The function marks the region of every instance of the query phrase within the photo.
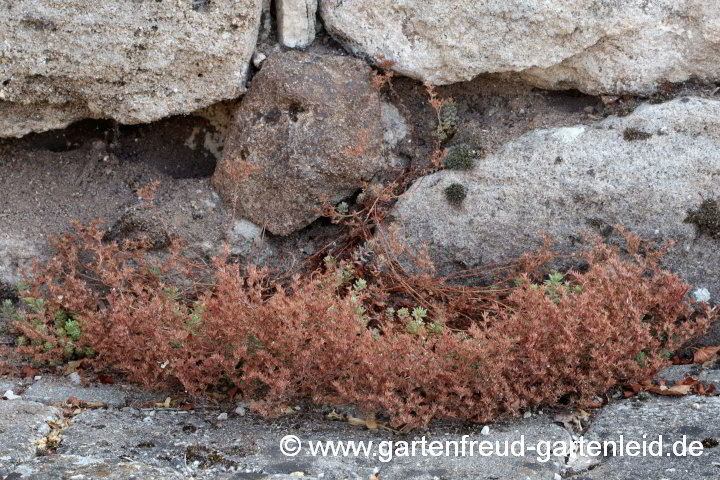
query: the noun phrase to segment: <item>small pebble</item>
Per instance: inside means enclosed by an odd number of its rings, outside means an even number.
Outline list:
[[[143,422],[146,423],[152,423],[153,421],[153,419],[149,416],[147,416],[143,418]]]
[[[699,288],[693,292],[693,294],[697,302],[709,302],[711,298],[710,292],[705,288]]]
[[[224,413],[219,414],[216,420],[223,421],[228,419],[228,415],[226,412],[222,412]]]
[[[694,409],[697,410],[701,410],[701,407],[699,403],[694,403],[690,406]]]
[[[526,411],[523,415],[523,418],[527,419],[532,417],[532,413],[530,411]]]
[[[487,425],[482,428],[481,433],[483,435],[489,435],[490,431],[489,425],[488,427]]]
[[[237,415],[242,416],[246,415],[246,411],[244,407],[242,406],[238,406],[234,411]]]
[[[3,395],[3,399],[4,398],[8,400],[12,400],[21,398],[21,396],[17,395],[11,390],[7,390]]]
[[[76,372],[74,372],[69,375],[69,378],[72,384],[76,385],[80,385],[82,381],[82,379],[80,375]]]
[[[43,377],[39,375],[38,375],[34,377],[34,380],[37,381],[41,379]]]
[[[260,52],[255,52],[255,53],[252,58],[253,65],[257,68],[259,68],[262,63],[267,59],[266,55]]]
[[[650,393],[645,391],[640,391],[636,396],[637,399],[641,401],[646,401],[653,397],[651,395]]]

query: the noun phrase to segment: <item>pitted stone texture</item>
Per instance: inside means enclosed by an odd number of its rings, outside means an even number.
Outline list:
[[[720,448],[716,445],[720,437],[720,424],[714,420],[720,415],[720,397],[706,397],[690,396],[678,398],[654,397],[644,400],[633,399],[612,404],[606,407],[593,419],[589,431],[584,435],[585,441],[614,442],[619,446],[622,437],[623,445],[636,441],[640,447],[640,454],[630,455],[631,450],[626,450],[621,454],[598,457],[601,464],[588,471],[569,477],[576,480],[588,480],[685,479],[717,478],[720,468]],[[705,442],[706,448],[700,448],[701,456],[682,455],[682,441],[689,446],[691,442]],[[662,435],[663,451],[658,451],[659,443],[650,449],[650,442],[658,442]],[[642,441],[646,442],[648,454],[642,455]],[[659,452],[659,457],[648,452]]]
[[[39,254],[37,245],[27,238],[9,233],[4,233],[0,232],[0,284],[3,284],[3,294],[7,290],[10,294],[10,287],[15,285],[19,281],[23,279],[25,273],[28,273],[32,265],[32,261],[37,258]]]
[[[249,62],[255,47],[262,4],[262,0],[232,1],[116,1],[88,2],[84,0],[18,0],[4,4],[0,13],[0,111],[0,137],[20,136],[29,132],[60,128],[82,118],[111,118],[126,124],[149,122],[171,115],[189,113],[217,102],[237,97],[244,92]]]
[[[524,77],[545,88],[576,88],[588,93],[648,92],[663,82],[679,82],[693,77],[715,80],[720,78],[720,22],[715,1],[697,0],[611,0],[600,2],[593,0],[458,0],[451,2],[444,0],[321,0],[321,13],[327,30],[339,41],[358,55],[371,57],[379,62],[391,61],[393,70],[432,84],[446,84],[469,80],[482,73],[521,72]]]
[[[677,242],[665,259],[668,265],[691,283],[710,290],[713,296],[720,296],[720,241],[687,221],[689,211],[694,210],[707,199],[720,198],[720,102],[697,98],[682,98],[659,105],[645,104],[627,117],[612,117],[595,124],[531,132],[507,144],[495,153],[477,161],[474,169],[466,172],[446,170],[421,178],[401,197],[394,211],[395,219],[405,227],[411,241],[428,243],[439,270],[445,273],[486,264],[511,260],[543,246],[542,232],[550,234],[557,249],[563,252],[576,251],[585,234],[609,236],[616,225],[622,225],[634,233],[662,244],[669,239]],[[467,188],[467,196],[459,207],[452,206],[446,198],[445,189],[457,182]]]
[[[61,415],[58,409],[41,404],[22,400],[0,400],[0,478],[4,478],[11,472],[14,467],[35,457],[37,449],[35,442],[43,438],[50,433],[51,429],[47,422],[60,420]]]
[[[146,402],[161,402],[164,398],[162,393],[150,393],[139,391],[134,388],[125,387],[120,385],[111,385],[94,384],[86,386],[74,385],[68,377],[45,376],[31,384],[23,394],[23,398],[28,400],[51,404],[64,403],[71,397],[87,402],[101,402],[112,407],[123,407],[131,403],[132,399],[142,399]]]
[[[239,217],[247,219],[274,234],[286,235],[306,226],[319,217],[322,207],[339,202],[352,194],[383,167],[383,127],[380,98],[370,83],[370,69],[360,60],[350,57],[310,54],[291,51],[270,56],[255,77],[237,112],[235,124],[230,128],[222,160],[215,172],[213,182],[225,200],[234,204]]]
[[[486,435],[480,433],[481,428],[466,428],[466,455],[460,455],[462,434],[440,427],[429,432],[398,436],[388,432],[360,429],[345,422],[329,421],[318,414],[300,413],[274,419],[261,418],[252,412],[242,416],[232,413],[223,422],[217,422],[218,410],[172,411],[157,409],[153,412],[126,409],[120,410],[86,410],[73,417],[72,424],[63,431],[63,441],[56,454],[60,459],[84,459],[97,465],[117,465],[117,459],[146,468],[154,468],[163,472],[172,470],[191,478],[244,478],[262,480],[290,479],[292,474],[306,478],[322,478],[326,480],[367,479],[375,473],[379,479],[390,480],[449,478],[455,480],[476,480],[480,478],[501,478],[511,480],[549,480],[561,471],[564,458],[549,457],[529,449],[539,442],[571,442],[570,434],[547,417],[538,415],[526,420],[515,420],[492,426]],[[309,448],[310,442],[328,442],[371,442],[375,449],[367,455],[311,455]],[[499,442],[501,451],[506,443],[518,442],[514,450],[521,455],[479,455],[476,442],[471,456],[469,441]],[[301,442],[302,450],[296,456],[284,455],[280,448],[281,439],[287,435],[295,435]],[[449,456],[430,454],[430,441],[456,441],[460,452],[456,456],[451,442]],[[390,445],[416,440],[416,455],[402,454],[390,449]],[[38,460],[22,466],[35,469],[44,462]],[[519,445],[524,438],[525,452],[520,452]],[[425,455],[420,441],[425,435]],[[79,473],[83,470],[67,469]]]

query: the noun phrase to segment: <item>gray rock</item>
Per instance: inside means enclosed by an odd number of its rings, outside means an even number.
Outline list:
[[[18,380],[10,378],[8,379],[2,378],[4,379],[0,379],[0,392],[4,392],[8,390],[12,390],[16,389],[20,382]]]
[[[493,0],[489,1],[459,0],[449,3],[445,0],[381,0],[351,1],[321,0],[320,8],[326,29],[347,48],[359,55],[368,56],[379,62],[391,61],[395,71],[432,84],[445,84],[469,80],[482,73],[519,72],[526,79],[546,88],[576,88],[589,93],[618,92],[647,93],[664,81],[677,82],[694,77],[711,80],[720,78],[720,65],[716,60],[720,50],[720,24],[714,3],[695,0],[614,0],[599,2],[592,0]]]
[[[460,441],[463,435],[435,429],[432,433],[426,433],[426,456],[420,454],[422,433],[401,436],[355,428],[344,422],[332,422],[317,416],[308,417],[298,413],[282,419],[258,421],[254,416],[232,416],[218,425],[216,411],[199,411],[186,415],[157,409],[151,423],[142,423],[142,416],[115,410],[87,410],[73,417],[73,422],[63,433],[63,441],[58,449],[58,456],[69,458],[82,458],[111,465],[119,458],[143,468],[147,465],[162,469],[170,469],[200,478],[227,478],[222,475],[232,470],[247,475],[230,478],[284,479],[294,472],[303,472],[305,477],[338,480],[350,478],[368,479],[372,473],[385,480],[449,478],[461,480],[477,479],[480,471],[484,478],[547,480],[560,471],[564,460],[553,457],[546,462],[544,454],[528,450],[540,441],[570,443],[570,435],[546,417],[535,417],[531,420],[516,421],[494,426],[491,435],[480,437],[477,432],[468,432],[467,441],[487,441],[492,443],[519,442],[523,437],[526,448],[523,456],[502,455],[482,456],[477,454],[461,456],[433,456],[428,453],[427,446],[431,441]],[[397,454],[389,459],[389,444],[370,455],[310,455],[309,442],[329,441],[371,441],[377,446],[380,442],[416,442],[416,456]],[[280,449],[281,439],[287,435],[295,435],[301,440],[302,450],[297,456],[285,456]],[[39,460],[25,464],[24,468],[37,468]]]
[[[61,415],[58,409],[33,402],[21,400],[6,401],[0,399],[0,477],[3,478],[11,472],[14,467],[33,458],[36,454],[36,446],[35,442],[40,440],[50,433],[50,428],[46,422],[59,420]]]
[[[33,260],[39,256],[38,248],[33,242],[28,239],[21,236],[6,232],[0,234],[0,285],[2,285],[2,296],[6,295],[5,291],[10,292],[10,287],[14,285],[23,278],[24,273],[28,273]]]
[[[661,435],[663,448],[660,456],[650,455],[629,456],[626,449],[623,454],[599,456],[600,464],[588,472],[583,472],[569,478],[589,480],[596,479],[634,480],[641,478],[673,479],[698,478],[717,478],[720,462],[720,449],[716,446],[720,437],[720,423],[707,420],[717,418],[720,413],[720,397],[704,397],[689,396],[678,398],[654,397],[640,402],[633,400],[618,402],[605,407],[593,420],[589,430],[584,436],[585,441],[614,442],[619,445],[621,435],[625,445],[632,441],[638,442],[642,446],[643,439],[650,449],[650,442],[657,442]],[[684,436],[686,446],[693,442],[706,442],[701,456],[680,455]],[[652,451],[657,452],[658,443]],[[674,444],[677,450],[673,451]]]
[[[274,250],[266,240],[264,232],[262,228],[247,220],[241,219],[234,221],[228,235],[230,254],[258,265],[263,264],[268,258],[274,254]]]
[[[673,365],[668,367],[667,367],[656,374],[656,378],[660,380],[671,381],[681,381],[689,376],[697,380],[714,384],[720,390],[720,369],[716,367],[704,368],[700,365]]]
[[[319,211],[324,205],[337,203],[351,194],[382,167],[383,129],[379,96],[370,84],[370,69],[360,60],[348,57],[310,54],[291,51],[270,56],[254,79],[238,110],[235,123],[229,132],[222,158],[213,177],[213,183],[227,202],[234,203],[236,213],[275,234],[286,235],[307,225],[319,217]]]
[[[720,294],[720,259],[717,255],[720,241],[686,220],[705,200],[720,197],[720,102],[696,98],[682,98],[659,105],[644,104],[628,117],[612,117],[596,124],[531,132],[507,144],[493,154],[477,161],[474,169],[466,172],[445,170],[420,179],[401,197],[394,211],[395,218],[405,229],[411,242],[428,242],[439,270],[445,272],[513,259],[542,245],[542,231],[551,234],[557,249],[564,252],[574,251],[585,233],[608,236],[612,233],[612,226],[621,225],[646,238],[660,242],[673,239],[677,242],[666,258],[667,264],[691,283],[709,290],[714,297]],[[456,183],[466,187],[466,196],[457,207],[449,203],[444,190]]]
[[[409,128],[407,122],[398,109],[392,104],[383,101],[382,106],[382,116],[384,132],[384,140],[389,147],[394,147],[409,134]]]
[[[314,41],[316,30],[316,15],[318,4],[318,0],[276,0],[276,12],[279,40],[282,45],[292,48],[304,48],[310,45]]]
[[[217,102],[237,97],[244,92],[249,62],[255,46],[260,20],[262,0],[237,2],[183,1],[110,2],[90,3],[83,0],[19,0],[7,4],[0,15],[0,30],[3,34],[0,50],[0,136],[20,136],[29,132],[60,128],[82,118],[111,118],[129,124],[153,121],[171,115],[189,113]]]
[[[23,394],[23,399],[45,403],[65,403],[69,397],[74,397],[85,402],[101,402],[112,407],[123,407],[133,399],[142,399],[147,402],[152,401],[161,401],[162,394],[153,394],[141,392],[133,389],[126,389],[116,385],[92,385],[85,387],[73,384],[69,379],[48,376],[44,376],[39,380],[33,383]]]
[[[25,478],[37,480],[55,480],[59,478],[68,479],[92,479],[101,478],[107,480],[148,479],[157,480],[181,480],[188,477],[177,471],[166,467],[160,467],[134,461],[130,461],[119,458],[102,458],[71,455],[51,455],[37,458],[15,469],[14,473],[19,476],[11,477],[16,479]]]

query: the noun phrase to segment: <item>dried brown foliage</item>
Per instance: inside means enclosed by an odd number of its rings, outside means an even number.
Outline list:
[[[198,395],[223,385],[254,401],[258,410],[273,414],[297,399],[356,405],[368,413],[388,414],[393,425],[422,425],[437,417],[481,421],[517,413],[532,406],[571,400],[588,401],[617,383],[639,382],[667,362],[671,351],[707,325],[712,310],[694,311],[687,299],[688,286],[674,275],[659,268],[655,256],[634,254],[628,261],[608,246],[598,245],[587,252],[589,271],[537,282],[527,272],[518,276],[515,286],[458,287],[435,277],[425,255],[403,246],[401,233],[391,231],[344,261],[328,256],[323,268],[282,285],[271,285],[264,270],[246,269],[216,258],[211,266],[192,265],[179,249],[154,258],[137,245],[102,242],[102,232],[93,224],[57,240],[55,258],[39,272],[25,296],[31,306],[14,325],[31,343],[20,349],[40,361],[57,362],[84,355],[95,368],[114,370],[150,387],[179,387]],[[363,218],[348,216],[361,229]],[[382,192],[368,202],[383,202]]]
[[[391,85],[392,79],[394,76],[394,72],[388,70],[382,71],[382,73],[373,70],[371,73],[371,85],[374,89],[378,90],[382,90],[385,85]]]

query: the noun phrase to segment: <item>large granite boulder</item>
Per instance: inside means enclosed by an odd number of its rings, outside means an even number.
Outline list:
[[[694,77],[715,80],[720,79],[720,18],[717,14],[718,3],[704,0],[612,0],[599,2],[595,0],[426,0],[321,0],[321,13],[327,29],[339,41],[358,55],[368,56],[380,62],[393,62],[393,70],[432,84],[446,84],[468,80],[482,73],[519,72],[527,79],[545,88],[576,88],[589,93],[646,93],[664,82],[679,82]]]
[[[30,132],[60,128],[82,118],[111,118],[126,124],[149,122],[171,115],[189,113],[220,101],[235,98],[244,92],[249,62],[255,47],[263,0],[248,0],[240,2],[196,0],[178,1],[141,1],[107,0],[96,2],[81,0],[14,0],[3,3],[0,13],[0,137],[20,136]]]
[[[714,299],[720,295],[720,191],[720,101],[697,98],[682,98],[659,105],[645,104],[627,117],[611,117],[595,124],[530,132],[477,162],[471,171],[446,170],[421,178],[401,198],[393,211],[397,221],[404,226],[411,242],[428,242],[439,270],[445,272],[509,260],[543,245],[542,232],[551,234],[559,251],[570,252],[578,248],[586,234],[611,237],[614,225],[622,225],[637,234],[663,244],[667,239],[676,241],[667,258],[668,265],[698,287],[709,288]]]

